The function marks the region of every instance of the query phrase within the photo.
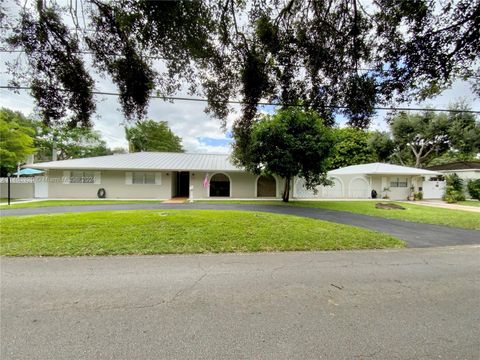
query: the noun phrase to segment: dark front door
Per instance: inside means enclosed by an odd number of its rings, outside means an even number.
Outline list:
[[[177,191],[176,196],[179,197],[189,197],[189,181],[190,175],[189,177],[189,172],[178,172],[177,175]]]

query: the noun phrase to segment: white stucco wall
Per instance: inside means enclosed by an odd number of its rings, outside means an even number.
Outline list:
[[[10,183],[10,193],[11,199],[30,199],[34,197],[34,183]],[[0,183],[0,198],[7,198],[8,194],[8,183]]]
[[[422,185],[414,180],[419,177],[411,176],[391,176],[373,175],[371,176],[359,174],[353,175],[338,175],[330,177],[336,184],[332,187],[317,187],[318,192],[315,194],[311,191],[302,188],[303,179],[296,179],[294,197],[300,199],[311,199],[315,198],[320,199],[367,199],[371,198],[371,189],[377,190],[377,198],[381,198],[386,194],[391,200],[406,200],[410,193],[410,187],[412,184],[416,186],[416,191],[418,191],[417,187]],[[407,181],[407,187],[392,187],[390,183],[398,178],[402,181]],[[390,191],[385,192],[383,188],[389,188]]]
[[[173,186],[174,177],[171,171],[156,172],[161,174],[161,184],[126,184],[126,171],[116,171],[106,170],[100,172],[100,180],[98,184],[81,184],[65,183],[61,180],[64,175],[64,171],[54,170],[50,170],[47,175],[51,180],[48,185],[48,194],[49,198],[76,198],[80,199],[97,198],[97,190],[103,187],[106,191],[106,198],[116,199],[169,199],[174,195]],[[230,178],[230,198],[256,198],[256,183],[258,176],[252,174],[240,172],[222,172]],[[207,173],[190,171],[190,185],[193,185],[193,199],[209,199],[209,189],[203,187],[203,182]],[[284,185],[284,181],[277,178],[277,198],[281,197]],[[215,174],[215,172],[208,172],[209,179]],[[218,197],[210,197],[213,199],[222,199]]]
[[[116,199],[169,199],[171,196],[171,176],[167,176],[165,172],[161,172],[161,184],[126,184],[126,171],[112,171],[108,170],[100,172],[100,182],[97,184],[89,184],[63,183],[62,178],[64,175],[64,171],[50,170],[48,176],[50,180],[48,190],[48,194],[49,198],[76,198],[80,199],[97,198],[97,190],[103,187],[106,191],[106,198]],[[58,179],[58,183],[53,181]]]

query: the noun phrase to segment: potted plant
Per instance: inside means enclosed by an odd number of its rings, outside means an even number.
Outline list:
[[[384,187],[382,197],[382,199],[389,199],[388,192],[390,192],[390,188],[388,187]]]

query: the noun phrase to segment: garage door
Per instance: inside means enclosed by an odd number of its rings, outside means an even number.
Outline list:
[[[370,198],[370,194],[369,185],[366,179],[362,178],[354,178],[350,183],[350,197],[353,198],[357,198],[361,199]]]
[[[333,186],[328,186],[322,187],[322,197],[325,198],[343,198],[343,187],[341,182],[336,178],[331,178],[329,179],[333,181]]]
[[[297,179],[295,183],[294,192],[294,197],[299,198],[306,198],[304,199],[313,198],[320,198],[321,196],[321,191],[319,187],[317,193],[318,194],[314,194],[313,190],[310,190],[305,187],[305,180],[303,179]]]

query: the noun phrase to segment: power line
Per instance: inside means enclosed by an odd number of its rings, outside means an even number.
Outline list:
[[[375,107],[372,109],[379,111],[414,111],[437,112],[465,113],[480,114],[480,111],[476,110],[462,110],[450,109],[428,108],[404,107]],[[208,99],[203,98],[185,97],[150,95],[149,97],[153,99],[161,99],[165,101],[187,101],[208,103]],[[259,102],[255,105],[270,106],[300,107],[303,105],[289,104],[266,102]],[[31,90],[31,87],[21,86],[0,86],[0,89],[19,90]],[[93,91],[93,95],[114,96],[118,96],[121,94],[112,92]],[[244,101],[234,100],[227,100],[226,102],[230,104],[236,104],[245,105],[250,103]],[[347,106],[337,106],[331,105],[325,107],[333,109],[347,109]],[[57,89],[61,92],[68,92],[64,89]]]

